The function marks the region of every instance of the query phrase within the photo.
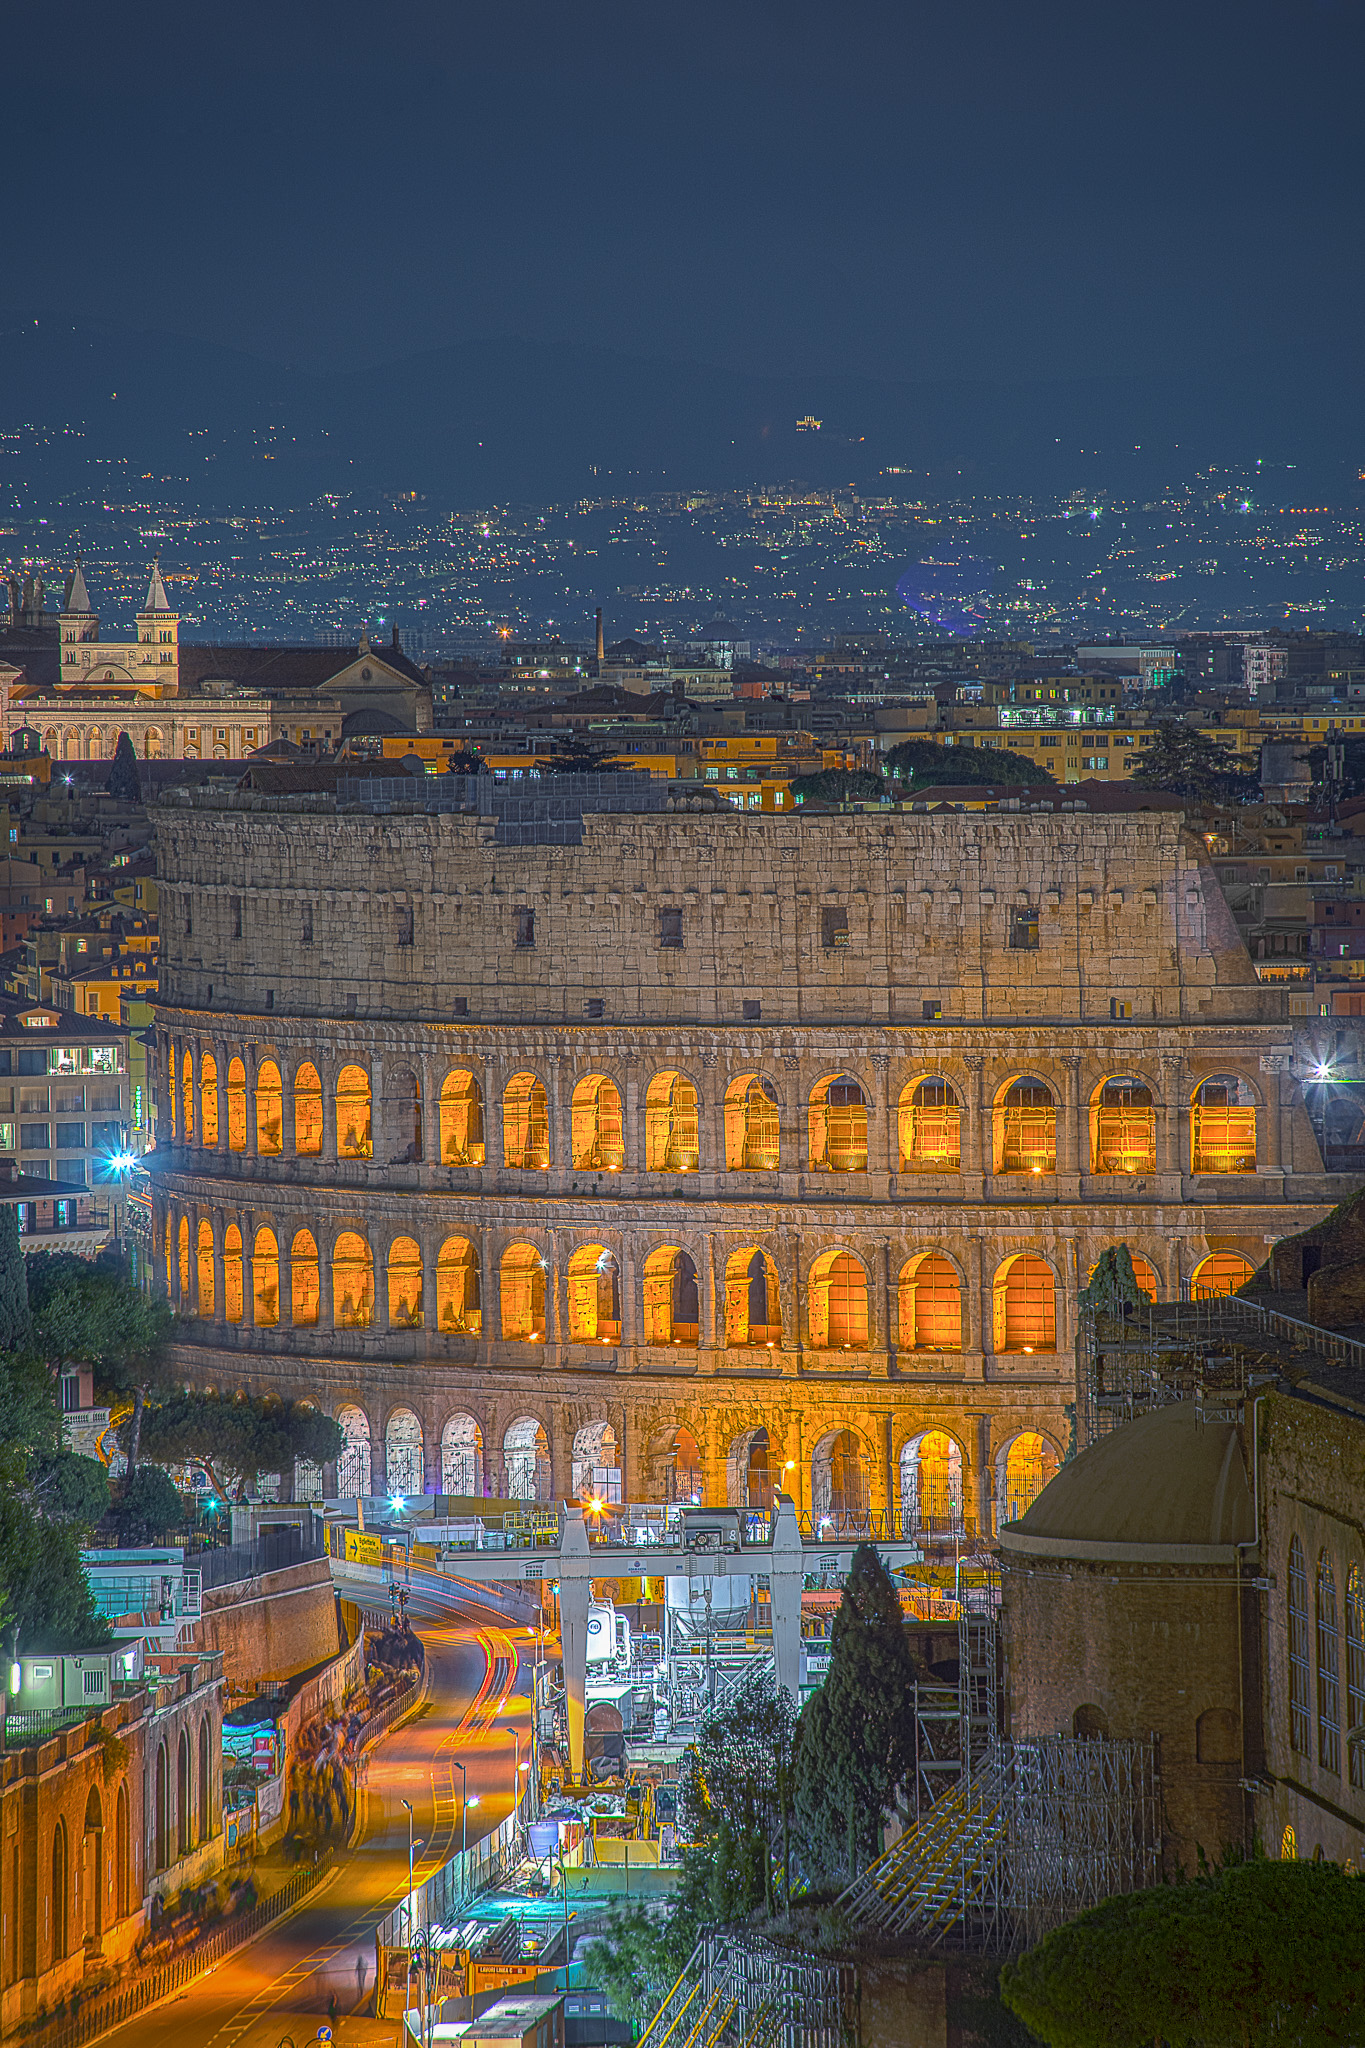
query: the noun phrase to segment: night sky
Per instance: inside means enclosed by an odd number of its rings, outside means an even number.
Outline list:
[[[1361,7],[1322,0],[1026,7],[998,0],[678,5],[257,4],[148,6],[56,5],[9,16],[4,37],[7,261],[0,306],[168,331],[312,368],[347,369],[465,340],[508,334],[709,363],[745,373],[1004,378],[1205,371],[1222,357],[1298,346],[1350,348],[1362,317]]]

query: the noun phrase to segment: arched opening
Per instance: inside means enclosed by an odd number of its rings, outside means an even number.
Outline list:
[[[1192,1171],[1197,1174],[1229,1174],[1254,1173],[1257,1169],[1256,1101],[1247,1082],[1236,1074],[1219,1074],[1204,1079],[1193,1092],[1191,1121]]]
[[[485,1162],[485,1142],[482,1092],[474,1075],[465,1069],[448,1073],[442,1085],[439,1110],[441,1162],[450,1166],[482,1166]]]
[[[961,1447],[949,1433],[935,1428],[907,1441],[900,1452],[899,1467],[902,1520],[906,1532],[948,1538],[963,1531],[963,1471]]]
[[[574,1436],[572,1459],[572,1488],[575,1496],[586,1501],[619,1503],[623,1497],[616,1435],[609,1421],[595,1421],[579,1429]]]
[[[386,1135],[387,1142],[391,1145],[394,1164],[419,1163],[423,1158],[423,1120],[421,1094],[416,1076],[409,1070],[400,1070],[387,1077],[388,1095],[388,1109],[391,1125]]]
[[[98,1787],[92,1787],[88,1795],[84,1819],[80,1892],[83,1909],[83,1937],[98,1942],[103,1930],[104,1883],[103,1878],[103,1810]]]
[[[404,1236],[394,1240],[390,1248],[387,1267],[389,1325],[396,1328],[419,1328],[423,1321],[423,1273],[420,1247],[414,1239]]]
[[[200,1843],[207,1841],[212,1833],[211,1793],[212,1783],[212,1768],[210,1738],[208,1719],[206,1715],[200,1719],[198,1746],[198,1821],[197,1836]]]
[[[182,1084],[182,1127],[184,1140],[187,1144],[193,1141],[195,1127],[194,1108],[194,1079],[192,1054],[187,1050],[183,1057]]]
[[[481,1278],[478,1260],[473,1246],[467,1239],[456,1237],[445,1240],[440,1249],[437,1265],[437,1321],[439,1330],[449,1335],[477,1335],[481,1333]]]
[[[420,1422],[411,1409],[401,1405],[390,1413],[385,1432],[385,1470],[387,1491],[394,1498],[421,1497],[424,1491],[423,1437]]]
[[[197,1238],[197,1299],[198,1313],[201,1317],[210,1318],[214,1315],[215,1306],[214,1242],[212,1225],[205,1219],[199,1223]]]
[[[902,1092],[898,1109],[899,1165],[900,1172],[958,1172],[961,1164],[961,1112],[958,1097],[950,1084],[940,1078],[927,1078],[909,1086]]]
[[[483,1443],[481,1430],[474,1417],[464,1412],[449,1416],[443,1427],[441,1442],[442,1491],[447,1495],[463,1497],[481,1497],[483,1493]]]
[[[164,1741],[158,1745],[155,1770],[154,1803],[154,1856],[157,1872],[168,1868],[171,1858],[169,1769],[166,1749]]]
[[[1056,1170],[1056,1106],[1050,1089],[1040,1081],[1020,1078],[1003,1091],[995,1112],[995,1173],[1000,1174],[1053,1174]]]
[[[647,1257],[644,1268],[644,1341],[648,1344],[695,1346],[699,1342],[700,1322],[699,1282],[695,1263],[687,1252],[673,1246],[665,1246],[657,1249]]]
[[[193,1799],[191,1747],[188,1732],[182,1728],[177,1743],[176,1829],[177,1853],[183,1856],[192,1848]]]
[[[293,1466],[293,1499],[297,1502],[322,1499],[324,1473],[321,1465],[310,1460],[296,1457]],[[312,1410],[316,1404],[308,1400],[302,1400],[299,1405]]]
[[[694,1434],[684,1426],[674,1432],[668,1463],[665,1469],[665,1499],[671,1503],[701,1505],[703,1498],[703,1478],[700,1449]]]
[[[321,1154],[323,1139],[323,1100],[321,1082],[317,1068],[311,1063],[305,1063],[297,1069],[294,1085],[295,1154],[307,1156]]]
[[[278,1156],[282,1150],[282,1115],[283,1095],[280,1069],[274,1060],[266,1059],[258,1067],[255,1092],[257,1153],[262,1156]]]
[[[357,1233],[346,1230],[336,1238],[332,1258],[334,1323],[337,1328],[368,1328],[372,1322],[374,1297],[373,1264],[371,1249],[366,1239]]]
[[[921,1253],[910,1259],[902,1269],[898,1286],[899,1344],[904,1349],[953,1352],[962,1350],[962,1300],[960,1276],[949,1260],[939,1253]]]
[[[998,1454],[996,1474],[997,1518],[1000,1523],[1016,1521],[1025,1514],[1059,1468],[1055,1448],[1038,1432],[1024,1431],[1015,1436]]]
[[[237,1324],[243,1322],[243,1242],[241,1232],[237,1225],[231,1224],[225,1229],[223,1259],[224,1285],[224,1315],[227,1322]]]
[[[760,1074],[738,1076],[727,1088],[724,1105],[724,1117],[727,1172],[775,1172],[779,1166],[780,1114],[776,1092],[771,1082]]]
[[[1190,1280],[1190,1298],[1195,1301],[1232,1296],[1252,1277],[1255,1270],[1248,1259],[1236,1252],[1223,1250],[1206,1257],[1195,1270]]]
[[[337,1149],[338,1159],[368,1159],[372,1157],[371,1092],[369,1074],[358,1065],[349,1064],[342,1067],[337,1079],[335,1100],[336,1108]]]
[[[511,1077],[503,1097],[504,1161],[507,1166],[525,1170],[545,1171],[549,1166],[548,1107],[546,1089],[533,1073],[521,1073]]]
[[[1196,1719],[1196,1760],[1202,1764],[1232,1765],[1240,1763],[1242,1754],[1240,1716],[1235,1710],[1226,1708],[1210,1708],[1201,1713]]]
[[[52,1845],[50,1898],[52,1931],[52,1959],[54,1963],[65,1959],[69,1951],[69,1873],[67,1836],[64,1822],[59,1819],[54,1828]],[[10,1906],[13,1912],[16,1902],[11,1901]]]
[[[1093,1703],[1083,1703],[1074,1709],[1072,1719],[1072,1734],[1077,1740],[1103,1741],[1109,1738],[1109,1721],[1103,1710]]]
[[[1051,1269],[1043,1259],[1029,1254],[1018,1254],[1005,1261],[996,1273],[993,1290],[995,1352],[1048,1353],[1056,1349],[1055,1279]]]
[[[727,1490],[730,1504],[740,1507],[767,1511],[773,1508],[777,1476],[775,1451],[766,1428],[760,1426],[743,1434],[732,1442],[727,1459]]]
[[[167,1086],[167,1095],[170,1113],[170,1127],[172,1138],[178,1136],[178,1106],[179,1100],[177,1084],[177,1054],[173,1044],[168,1046],[166,1054],[167,1066],[166,1074]]]
[[[727,1259],[725,1281],[725,1342],[728,1348],[778,1348],[783,1340],[782,1316],[777,1268],[770,1256],[760,1248],[749,1246],[735,1252]]]
[[[545,1339],[545,1263],[537,1247],[523,1243],[510,1246],[504,1253],[500,1265],[501,1324],[503,1339],[539,1342]]]
[[[624,1163],[621,1099],[615,1084],[607,1078],[593,1075],[582,1079],[573,1090],[571,1113],[572,1167],[577,1170],[619,1171]]]
[[[338,1496],[345,1498],[370,1497],[372,1459],[369,1421],[361,1409],[351,1404],[344,1404],[336,1410],[335,1419],[342,1429],[344,1442],[337,1468]]]
[[[1316,1654],[1318,1724],[1318,1760],[1321,1768],[1335,1778],[1341,1771],[1340,1666],[1336,1584],[1333,1562],[1327,1550],[1322,1549],[1317,1562],[1315,1592]]]
[[[1306,1758],[1310,1755],[1310,1648],[1307,1571],[1301,1538],[1296,1534],[1291,1537],[1288,1556],[1287,1589],[1287,1622],[1289,1735],[1291,1751]]]
[[[181,1308],[184,1313],[190,1313],[190,1236],[188,1219],[183,1215],[179,1221],[177,1234],[178,1256],[178,1276]]]
[[[245,1153],[247,1141],[246,1088],[245,1067],[241,1057],[233,1057],[229,1063],[227,1074],[227,1101],[228,1147],[231,1152]]]
[[[144,758],[151,760],[162,758],[164,739],[160,729],[153,727],[148,727],[145,732],[144,747]]]
[[[548,1437],[536,1418],[523,1416],[513,1421],[504,1433],[503,1454],[506,1496],[514,1500],[543,1503],[550,1499],[551,1474]]]
[[[866,1096],[858,1080],[843,1074],[821,1082],[811,1094],[808,1111],[809,1165],[812,1171],[864,1172],[868,1163],[868,1109]]]
[[[812,1507],[816,1525],[832,1525],[835,1530],[864,1527],[868,1518],[870,1494],[870,1461],[860,1437],[849,1428],[828,1434],[815,1449],[812,1465]]]
[[[810,1344],[817,1349],[864,1349],[869,1343],[869,1309],[867,1275],[860,1261],[849,1252],[831,1251],[821,1255],[811,1267],[808,1289],[808,1323]]]
[[[120,1782],[116,1803],[114,1882],[115,1919],[120,1920],[126,1918],[130,1910],[131,1880],[131,1843],[130,1810],[127,1778]]]
[[[1090,1109],[1092,1171],[1097,1174],[1143,1174],[1155,1172],[1155,1111],[1150,1088],[1135,1076],[1108,1078],[1093,1094]]]
[[[294,1327],[311,1327],[318,1324],[320,1316],[320,1264],[316,1242],[311,1232],[305,1229],[297,1232],[292,1243],[290,1261],[291,1285],[291,1319]]]
[[[683,1174],[697,1171],[699,1163],[698,1099],[696,1089],[688,1079],[673,1070],[654,1075],[649,1084],[646,1097],[646,1166],[648,1171]]]
[[[277,1238],[270,1228],[263,1226],[257,1230],[253,1246],[252,1265],[253,1321],[257,1327],[272,1327],[279,1323],[279,1256]]]
[[[607,1247],[591,1243],[574,1251],[570,1258],[567,1273],[568,1313],[568,1337],[570,1342],[609,1344],[619,1343],[621,1334],[621,1312],[619,1267]]]
[[[1140,1292],[1152,1303],[1160,1298],[1161,1283],[1155,1269],[1146,1257],[1128,1248],[1135,1281]],[[1097,1262],[1088,1268],[1087,1287],[1093,1282],[1097,1267]]]
[[[217,1087],[218,1079],[216,1061],[212,1054],[206,1052],[200,1059],[201,1144],[208,1149],[216,1149],[219,1141],[219,1129]]]
[[[1348,1729],[1365,1730],[1365,1590],[1360,1564],[1352,1562],[1347,1576],[1345,1614],[1346,1725]],[[1351,1788],[1358,1790],[1365,1786],[1365,1742],[1358,1738],[1348,1744],[1348,1769]]]

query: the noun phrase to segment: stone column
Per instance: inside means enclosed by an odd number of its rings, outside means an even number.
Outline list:
[[[1070,1172],[1080,1175],[1088,1172],[1086,1132],[1083,1126],[1079,1077],[1081,1061],[1077,1054],[1065,1054],[1063,1059],[1066,1075],[1065,1144],[1059,1143],[1057,1165],[1059,1172]]]
[[[633,1238],[623,1237],[619,1260],[619,1279],[621,1314],[621,1344],[632,1363],[639,1343],[640,1323],[639,1300],[639,1284]]]
[[[484,1097],[485,1170],[501,1170],[506,1166],[504,1135],[503,1097],[511,1071],[503,1062],[493,1065],[485,1061],[480,1081]],[[434,1103],[432,1133],[427,1146],[427,1157],[433,1161],[439,1159],[439,1110]]]
[[[988,1176],[993,1170],[992,1145],[987,1113],[983,1102],[984,1092],[983,1081],[984,1057],[980,1052],[969,1051],[964,1056],[964,1063],[968,1071],[967,1099],[964,1105],[961,1170],[964,1176]]]
[[[889,1100],[889,1056],[875,1053],[871,1059],[877,1085],[869,1109],[869,1146],[868,1167],[870,1173],[890,1177],[896,1173],[899,1163],[895,1107]]]
[[[1170,1094],[1169,1098],[1168,1125],[1172,1138],[1173,1154],[1169,1163],[1169,1170],[1183,1177],[1189,1176],[1193,1171],[1191,1110],[1189,1076],[1184,1058],[1175,1058],[1168,1068]]]
[[[559,1347],[562,1341],[560,1255],[558,1229],[552,1227],[549,1232],[550,1246],[549,1268],[546,1289],[546,1335],[548,1343]]]
[[[258,1157],[257,1091],[257,1079],[260,1062],[259,1048],[254,1044],[244,1049],[245,1099],[246,1109],[245,1156],[254,1159]]]
[[[220,1211],[212,1220],[213,1225],[214,1323],[220,1328],[226,1327],[225,1306],[225,1278],[222,1247],[228,1219]]]
[[[725,1072],[719,1065],[715,1053],[702,1055],[702,1072],[699,1085],[699,1108],[698,1123],[700,1171],[720,1177],[726,1173],[724,1130],[724,1100],[727,1082]]]
[[[717,1300],[716,1252],[714,1234],[708,1231],[703,1236],[703,1252],[702,1269],[699,1275],[701,1294],[700,1310],[701,1318],[700,1344],[702,1349],[714,1353],[723,1342],[723,1324]]]
[[[314,1063],[319,1073],[322,1092],[322,1141],[320,1158],[328,1163],[337,1160],[337,1126],[335,1094],[337,1067],[333,1058],[320,1056]]]
[[[783,1055],[781,1076],[771,1076],[780,1093],[779,1124],[780,1136],[779,1167],[783,1172],[806,1174],[809,1168],[808,1090],[799,1055]]]
[[[319,1319],[318,1326],[320,1330],[333,1330],[335,1326],[335,1309],[331,1252],[333,1230],[329,1224],[326,1230],[318,1232],[319,1280]]]
[[[1285,1055],[1262,1055],[1259,1065],[1263,1081],[1263,1103],[1257,1114],[1257,1167],[1273,1173],[1281,1170],[1283,1157],[1282,1138],[1282,1122],[1284,1103],[1283,1075],[1288,1063]]]
[[[897,1362],[897,1350],[899,1339],[898,1314],[898,1286],[892,1274],[890,1240],[882,1240],[879,1255],[882,1303],[883,1343],[888,1373],[894,1372]]]
[[[215,1089],[217,1132],[216,1150],[224,1152],[228,1149],[226,1123],[226,1078],[228,1058],[227,1051],[222,1041],[215,1041],[213,1048],[216,1074]]]
[[[994,1287],[993,1246],[989,1252],[984,1238],[979,1236],[972,1240],[973,1253],[969,1263],[969,1318],[975,1321],[976,1346],[983,1356],[983,1376],[989,1376],[989,1363],[994,1355]]]
[[[387,1114],[384,1096],[385,1080],[385,1063],[382,1055],[376,1052],[370,1064],[371,1114],[371,1156],[375,1164],[388,1165],[394,1149],[391,1142],[394,1120],[391,1114]]]
[[[623,1170],[639,1174],[645,1172],[646,1152],[638,1068],[632,1059],[625,1067],[622,1108]]]
[[[281,1144],[283,1157],[296,1157],[296,1125],[294,1072],[301,1061],[297,1051],[286,1055],[282,1048],[279,1062],[281,1074]]]

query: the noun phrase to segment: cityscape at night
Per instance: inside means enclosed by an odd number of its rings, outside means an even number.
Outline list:
[[[1365,2047],[1365,435],[1358,9],[1156,0],[1144,12],[700,1],[649,15],[610,1],[180,8],[70,1],[8,25],[8,261],[0,318],[0,2048],[1336,2048]]]

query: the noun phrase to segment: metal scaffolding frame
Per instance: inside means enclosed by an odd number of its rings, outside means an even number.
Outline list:
[[[1079,1335],[1078,1446],[1084,1448],[1142,1414],[1178,1402],[1194,1402],[1201,1421],[1236,1421],[1250,1392],[1298,1364],[1300,1369],[1317,1347],[1311,1340],[1315,1334],[1287,1317],[1232,1296],[1189,1302],[1146,1304],[1121,1315],[1083,1310]]]
[[[714,1934],[703,1937],[644,2034],[637,2048],[850,2048],[857,2038],[857,1981],[853,1966],[801,1955],[756,1935]]]

